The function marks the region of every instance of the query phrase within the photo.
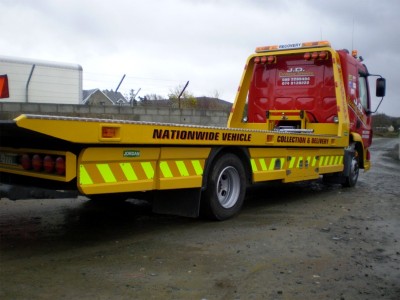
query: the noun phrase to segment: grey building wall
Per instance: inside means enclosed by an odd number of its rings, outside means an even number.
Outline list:
[[[180,109],[160,107],[148,107],[138,106],[134,107],[124,106],[94,106],[78,105],[56,104],[26,103],[16,103],[0,102],[0,120],[11,120],[22,114],[58,115],[63,116],[98,118],[154,122],[203,125],[208,126],[226,126],[229,115],[229,110],[210,110],[188,109]]]

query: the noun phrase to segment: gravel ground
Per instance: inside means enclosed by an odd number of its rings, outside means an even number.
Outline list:
[[[114,205],[96,205],[84,198],[70,199],[12,201],[0,199],[0,299],[225,299],[400,299],[400,162],[398,158],[398,139],[376,139],[372,150],[373,166],[369,172],[360,174],[356,188],[343,188],[338,185],[325,186],[319,181],[284,185],[275,183],[255,186],[249,189],[245,204],[239,216],[224,222],[213,222],[202,220],[152,214],[148,205],[144,201],[132,200]]]

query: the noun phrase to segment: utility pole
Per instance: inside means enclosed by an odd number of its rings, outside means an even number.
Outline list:
[[[117,87],[115,91],[116,92],[117,92],[124,79],[126,75],[127,74],[124,74]]]
[[[180,100],[182,95],[187,87],[189,83],[189,81],[186,82],[188,83],[186,83],[178,97],[179,109],[181,109],[181,100]]]

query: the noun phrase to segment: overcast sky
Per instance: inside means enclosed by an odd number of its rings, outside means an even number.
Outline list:
[[[119,90],[124,93],[141,88],[139,96],[155,93],[166,96],[170,90],[189,81],[188,90],[196,96],[218,96],[222,99],[232,102],[235,96],[245,61],[257,46],[319,40],[329,40],[336,49],[357,49],[371,72],[380,74],[387,78],[387,95],[378,111],[393,116],[400,116],[400,81],[396,69],[400,70],[400,0],[337,0],[333,1],[313,0],[163,0],[155,1],[133,0],[0,0],[1,23],[0,55],[39,59],[80,64],[83,68],[83,88],[115,89],[125,73],[126,77]],[[380,100],[373,97],[373,109]]]

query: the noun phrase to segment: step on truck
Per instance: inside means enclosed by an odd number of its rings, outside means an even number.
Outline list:
[[[214,127],[177,124],[23,114],[13,120],[0,122],[0,181],[6,184],[61,190],[75,190],[91,199],[115,201],[132,197],[151,199],[154,212],[195,217],[202,215],[218,220],[230,218],[239,212],[245,198],[246,188],[251,184],[276,180],[285,183],[320,179],[350,187],[356,184],[360,169],[368,170],[371,166],[369,148],[372,143],[370,77],[376,76],[376,97],[384,97],[386,80],[379,75],[371,75],[356,52],[333,49],[328,41],[315,42],[259,47],[247,60],[226,127]],[[0,88],[7,95],[6,74]]]

